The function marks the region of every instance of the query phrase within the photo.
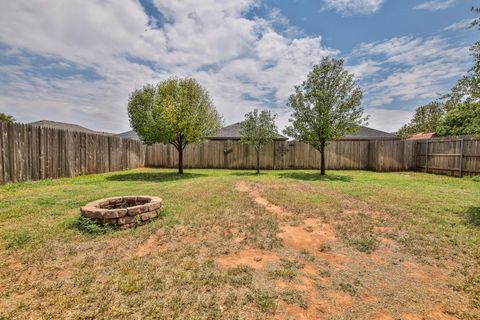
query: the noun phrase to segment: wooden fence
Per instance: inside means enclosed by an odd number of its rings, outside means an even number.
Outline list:
[[[454,176],[473,175],[480,175],[480,140],[470,137],[447,137],[445,138],[434,138],[434,139],[418,141],[416,147],[416,164],[417,170],[432,173],[440,173]]]
[[[8,124],[0,121],[0,183],[75,176],[92,173],[101,173],[142,167],[146,166],[172,168],[177,166],[179,156],[173,146],[160,144],[146,146],[140,141],[99,134],[93,134],[19,124]],[[386,140],[368,141],[336,141],[329,144],[326,150],[326,168],[333,169],[391,171],[418,170],[433,173],[443,173],[456,176],[480,174],[480,141],[469,137],[435,139],[424,141]],[[187,146],[184,153],[184,163],[186,168],[207,168],[252,169],[256,166],[256,155],[253,148],[233,140],[222,141],[216,140],[200,144]],[[299,142],[277,141],[266,146],[260,153],[260,164],[263,169],[319,169],[320,153],[309,145]]]
[[[331,169],[392,171],[415,170],[415,141],[385,140],[373,141],[343,140],[330,143],[326,149],[326,168]],[[256,168],[256,154],[253,147],[242,144],[238,141],[226,140],[228,141],[209,141],[203,144],[187,146],[184,152],[184,164],[186,168],[212,168],[249,169]],[[310,145],[299,142],[276,141],[265,146],[260,153],[260,166],[264,169],[318,169],[320,164],[320,153]],[[152,146],[148,146],[146,152],[146,166],[171,168],[177,166],[178,160],[178,154],[174,147],[170,145],[157,144]]]
[[[145,162],[145,146],[139,141],[98,134],[93,134],[19,124],[8,124],[0,121],[0,183],[43,179],[50,178],[68,177],[92,173],[99,173],[143,167]]]

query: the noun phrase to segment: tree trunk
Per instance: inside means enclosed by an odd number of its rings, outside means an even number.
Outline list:
[[[181,145],[178,149],[178,159],[179,157],[178,164],[178,172],[179,174],[183,174],[183,148]]]
[[[256,173],[259,174],[260,172],[260,166],[259,153],[259,149],[256,149]]]
[[[320,175],[325,175],[325,143],[321,143],[320,150],[321,157],[320,160],[321,160],[320,167]]]

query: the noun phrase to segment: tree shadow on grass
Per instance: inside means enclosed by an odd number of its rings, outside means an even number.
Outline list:
[[[348,176],[333,174],[320,175],[320,173],[295,172],[286,172],[284,173],[280,173],[278,176],[281,178],[294,179],[308,181],[333,181],[350,182],[354,179],[350,176]]]
[[[466,216],[467,220],[468,223],[475,226],[480,227],[480,207],[469,207],[466,212]]]
[[[205,174],[193,173],[189,173],[179,174],[176,172],[148,172],[144,173],[137,173],[117,174],[109,176],[106,179],[110,181],[132,181],[155,182],[159,182],[178,181],[196,178],[204,177],[208,176]]]
[[[254,171],[248,172],[250,171],[242,171],[238,172],[231,172],[230,175],[241,176],[255,176],[266,175],[266,173],[261,172],[258,174]]]

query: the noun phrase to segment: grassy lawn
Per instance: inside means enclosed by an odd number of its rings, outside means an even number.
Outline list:
[[[377,173],[361,171],[329,171],[327,177],[321,178],[316,171],[269,171],[257,176],[248,171],[208,170],[189,170],[181,177],[171,170],[144,169],[122,172],[0,186],[0,319],[62,318],[79,319],[125,318],[198,319],[480,319],[480,182],[467,178],[462,179],[419,173]],[[143,194],[163,197],[165,206],[163,216],[144,226],[123,231],[97,227],[79,219],[79,207],[96,199],[113,196]]]

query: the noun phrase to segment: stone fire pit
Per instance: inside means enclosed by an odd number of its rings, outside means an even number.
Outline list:
[[[130,228],[137,224],[143,224],[159,215],[163,207],[161,198],[150,196],[124,196],[122,197],[115,197],[103,199],[88,203],[80,209],[82,215],[95,221],[100,224],[108,223],[109,224],[118,226],[122,229]]]

